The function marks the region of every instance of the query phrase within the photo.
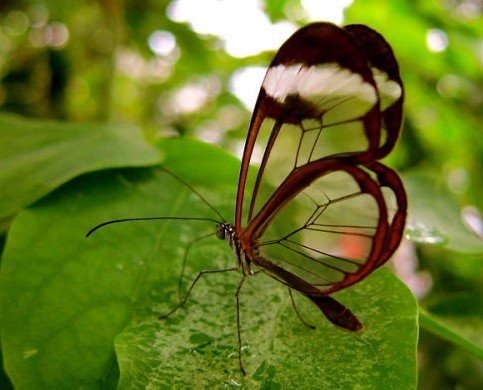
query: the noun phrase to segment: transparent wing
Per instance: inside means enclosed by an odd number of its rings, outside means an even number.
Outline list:
[[[284,184],[294,190],[279,188],[264,208],[262,213],[256,216],[247,229],[247,234],[258,239],[259,251],[263,268],[281,281],[308,295],[327,295],[359,281],[388,260],[397,247],[403,234],[407,203],[402,183],[395,172],[379,163],[373,163],[369,167],[355,166],[351,161],[338,158],[316,162],[314,171],[291,175]],[[270,223],[279,218],[286,220],[293,220],[296,224],[280,228],[283,224]]]
[[[258,99],[247,140],[240,177],[237,200],[236,226],[241,227],[242,214],[248,223],[269,198],[270,193],[263,190],[264,181],[275,189],[295,169],[309,162],[329,156],[354,156],[358,162],[367,162],[386,156],[393,147],[399,134],[402,116],[403,86],[400,78],[398,65],[391,48],[380,34],[363,25],[349,25],[342,29],[329,23],[316,23],[298,31],[279,50],[268,70]],[[256,178],[247,184],[249,164],[259,161],[260,165],[258,172],[251,175]],[[251,198],[244,200],[244,192],[251,193]]]
[[[381,126],[382,134],[380,143],[380,147],[376,154],[377,159],[384,157],[391,151],[397,140],[401,128],[402,118],[402,109],[404,97],[404,92],[403,83],[399,73],[399,66],[392,49],[388,42],[377,32],[364,25],[355,25],[347,25],[343,28],[347,31],[354,37],[364,50],[371,67],[372,72],[376,83],[380,99],[381,121]]]
[[[399,244],[403,233],[407,204],[403,186],[397,174],[377,161],[391,151],[398,137],[402,115],[403,89],[396,60],[389,45],[379,34],[365,26],[353,25],[342,28],[326,23],[316,23],[299,30],[279,50],[267,71],[255,109],[245,147],[238,188],[235,224],[243,241],[255,246],[254,259],[271,276],[311,297],[327,295],[359,281],[388,260]],[[282,224],[271,224],[277,218],[296,223],[281,229]],[[260,169],[252,174],[249,165],[259,158]],[[241,220],[246,218],[247,226],[242,229]],[[252,194],[250,199],[244,199],[245,192]]]
[[[263,200],[258,198],[263,179],[270,176],[270,185],[278,186],[290,172],[304,164],[330,155],[353,156],[359,161],[371,161],[380,144],[380,126],[379,99],[375,81],[365,53],[350,33],[330,23],[315,23],[299,30],[283,44],[268,69],[255,108],[245,146],[238,187],[235,221],[235,226],[241,230],[242,219],[250,220]],[[250,163],[255,162],[258,149],[263,151],[260,155],[260,168],[249,188],[246,187]],[[250,200],[244,200],[244,193],[252,193]]]

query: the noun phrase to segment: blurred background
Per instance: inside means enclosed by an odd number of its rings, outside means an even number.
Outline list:
[[[452,224],[456,219],[467,227],[471,240],[455,240],[451,246],[443,233],[408,225],[408,237],[391,264],[417,296],[422,306],[450,317],[455,310],[470,315],[472,338],[483,342],[483,259],[472,243],[483,237],[482,209],[483,205],[483,140],[481,127],[483,92],[482,2],[478,0],[243,0],[154,0],[146,1],[124,0],[75,1],[35,0],[0,0],[0,110],[34,118],[49,118],[74,122],[99,122],[128,123],[140,126],[149,140],[178,135],[195,137],[221,146],[240,156],[253,106],[267,65],[279,45],[301,25],[318,20],[331,21],[337,24],[364,23],[380,32],[391,44],[399,61],[406,88],[405,121],[401,139],[386,163],[428,186],[428,200],[443,199],[437,217],[445,224]],[[422,327],[419,350],[419,388],[457,389],[483,388],[483,362],[468,352],[434,335]],[[445,220],[445,205],[450,205],[457,213],[448,210]]]

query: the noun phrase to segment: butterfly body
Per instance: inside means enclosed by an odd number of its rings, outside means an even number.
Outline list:
[[[362,329],[362,325],[353,313],[333,298],[326,296],[326,294],[297,276],[290,273],[266,259],[261,255],[257,242],[249,242],[244,240],[243,229],[238,234],[234,225],[226,222],[219,222],[216,228],[215,235],[221,240],[225,240],[232,249],[237,259],[237,268],[241,270],[243,274],[243,281],[246,277],[255,275],[252,265],[255,265],[260,272],[267,272],[269,276],[276,275],[275,279],[290,288],[300,291],[308,298],[313,301],[330,321],[339,326],[347,330],[356,331]]]
[[[255,243],[244,241],[242,237],[236,229],[234,225],[226,222],[221,222],[217,225],[215,233],[217,237],[222,240],[225,240],[233,251],[237,260],[237,267],[240,268],[245,276],[249,276],[254,274],[251,264],[253,263],[253,259],[258,255],[258,250]]]

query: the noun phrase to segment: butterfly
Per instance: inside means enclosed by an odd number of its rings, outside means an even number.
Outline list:
[[[204,274],[238,270],[243,275],[236,291],[238,335],[238,356],[240,369],[245,375],[241,355],[240,313],[239,294],[247,277],[262,272],[288,287],[293,302],[291,290],[297,291],[314,303],[333,324],[350,331],[359,331],[362,327],[361,321],[348,309],[330,295],[359,282],[387,261],[396,250],[402,238],[406,218],[407,200],[403,184],[398,175],[379,161],[390,153],[397,141],[401,126],[404,92],[397,62],[390,46],[380,34],[365,25],[351,25],[340,27],[330,23],[320,22],[307,25],[294,33],[280,48],[269,66],[262,83],[249,128],[242,158],[237,191],[234,223],[206,218],[198,219],[216,221],[216,236],[229,244],[236,256],[236,265],[230,268],[200,272],[179,304],[161,318],[167,317],[184,305],[193,287]],[[109,221],[93,228],[88,234],[109,223],[151,219],[187,219],[174,217],[151,217]],[[294,225],[277,228],[276,221],[285,215],[294,221]],[[262,151],[258,170],[253,167],[257,149]],[[173,175],[207,203],[188,183]]]

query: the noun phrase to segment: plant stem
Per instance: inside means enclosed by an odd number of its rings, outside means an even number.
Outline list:
[[[451,329],[446,325],[442,322],[437,319],[424,311],[420,309],[419,318],[419,323],[421,327],[429,332],[438,336],[466,350],[481,359],[483,359],[483,348],[463,337]]]

